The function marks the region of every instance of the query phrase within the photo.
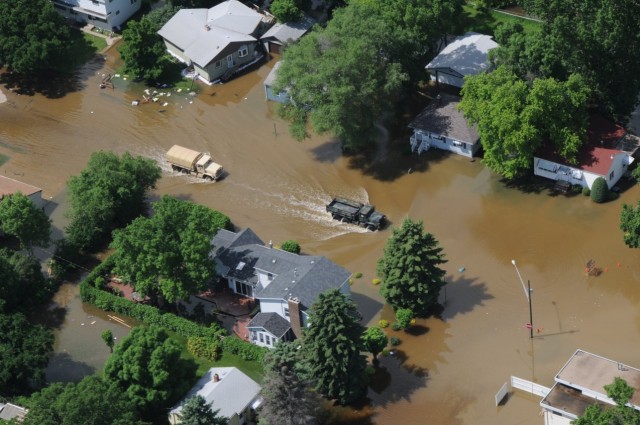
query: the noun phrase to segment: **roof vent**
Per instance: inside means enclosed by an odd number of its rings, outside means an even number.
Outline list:
[[[205,31],[209,31],[210,30],[210,26],[206,24],[205,23],[204,29],[205,27]]]
[[[273,244],[272,240],[269,240],[269,247],[270,249],[273,248]]]
[[[276,259],[272,259],[272,263],[276,264],[274,263],[276,263]]]

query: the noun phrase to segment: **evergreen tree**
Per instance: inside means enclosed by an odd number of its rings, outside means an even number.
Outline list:
[[[354,402],[365,395],[367,386],[366,367],[366,358],[360,353],[363,349],[362,342],[362,335],[365,329],[359,322],[360,316],[354,303],[337,289],[331,289],[321,294],[310,310],[309,319],[310,327],[305,329],[303,347],[305,360],[308,364],[311,379],[317,391],[329,399],[335,399],[342,404]]]
[[[393,228],[393,233],[384,249],[384,256],[378,261],[377,272],[382,281],[380,292],[386,301],[396,310],[402,308],[409,309],[419,316],[426,315],[431,307],[437,303],[440,290],[445,283],[445,271],[439,267],[447,261],[442,253],[442,249],[432,234],[423,231],[423,221],[416,221],[406,218],[400,228]]]
[[[219,410],[213,411],[210,406],[203,397],[199,395],[195,395],[186,401],[182,408],[180,415],[180,425],[228,425],[228,418],[218,416]]]

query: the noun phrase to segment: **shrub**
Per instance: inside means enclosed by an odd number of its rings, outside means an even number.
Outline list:
[[[355,273],[354,277],[357,279],[361,278],[362,277],[362,273],[360,272],[356,272],[358,273]]]
[[[591,198],[594,202],[599,203],[603,203],[610,199],[609,191],[608,186],[605,179],[599,176],[594,182],[591,189]]]
[[[372,281],[373,284],[375,285],[379,285],[380,283],[380,279],[378,278],[374,278]]]
[[[391,337],[389,340],[389,341],[392,346],[396,346],[400,344],[400,339],[396,337]]]
[[[273,0],[270,9],[271,12],[276,18],[280,23],[290,22],[298,20],[303,16],[301,11],[295,0]]]
[[[414,317],[413,312],[409,309],[401,308],[396,311],[396,317],[397,323],[401,329],[407,329],[411,324],[411,322]]]
[[[349,284],[352,285],[353,285],[354,281],[353,278],[350,278],[349,280]]]
[[[582,190],[582,194],[585,196],[590,196],[591,192],[591,190],[587,187],[583,187]]]
[[[391,351],[387,348],[386,348],[382,350],[381,355],[386,357],[389,356],[390,352]]]
[[[394,322],[391,327],[394,331],[398,331],[404,329],[398,322]]]
[[[578,194],[582,192],[582,187],[583,186],[575,184],[577,185],[572,185],[571,190],[572,193]]]
[[[365,369],[366,374],[370,376],[375,374],[376,371],[374,367],[369,365]]]
[[[301,250],[299,243],[293,240],[287,240],[282,243],[281,248],[282,250],[296,254],[299,254]]]
[[[220,356],[220,344],[219,340],[201,337],[191,337],[187,339],[187,349],[193,356],[206,359],[213,361],[219,360]]]
[[[389,326],[389,322],[387,320],[381,319],[378,324],[380,328],[385,328]]]
[[[227,336],[222,339],[222,347],[223,351],[233,354],[239,355],[243,360],[255,360],[261,363],[268,349],[250,343],[235,337]]]
[[[610,201],[615,200],[619,198],[620,194],[617,192],[610,191],[608,200]]]

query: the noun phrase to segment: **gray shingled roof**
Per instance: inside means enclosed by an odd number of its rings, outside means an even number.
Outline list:
[[[250,43],[258,41],[252,35],[260,23],[263,16],[236,0],[228,0],[209,9],[181,9],[158,31],[159,35],[182,50],[191,61],[203,67],[207,65],[231,43]]]
[[[265,289],[256,294],[256,298],[282,299],[286,300],[290,297],[295,297],[299,299],[303,308],[308,308],[315,302],[319,294],[329,289],[338,288],[349,278],[350,272],[324,257],[300,255],[277,249],[264,246],[261,240],[250,229],[246,229],[232,237],[233,233],[226,230],[220,230],[213,240],[218,273],[226,274],[239,280],[254,283],[256,278],[254,269],[274,274],[274,278]],[[245,265],[238,270],[238,266],[242,261]]]
[[[291,327],[290,323],[280,315],[274,312],[269,313],[258,313],[247,325],[247,329],[258,328],[262,328],[278,338],[281,338]]]
[[[446,136],[467,143],[474,144],[478,142],[479,138],[476,125],[470,126],[462,112],[457,109],[460,98],[442,93],[440,100],[432,100],[430,104],[409,124],[410,128],[429,132]]]
[[[488,62],[487,57],[488,51],[499,46],[490,36],[472,32],[469,32],[461,36],[457,37],[442,50],[426,67],[427,70],[434,69],[451,69],[457,72],[463,76],[470,75],[474,75],[488,69]]]
[[[277,74],[278,70],[282,63],[281,61],[278,61],[273,67],[272,69],[265,80],[264,85],[268,87],[269,87],[275,83],[277,76]]]
[[[261,40],[275,40],[284,43],[298,40],[301,37],[313,26],[314,22],[312,18],[305,16],[305,18],[299,21],[286,23],[277,23],[266,32],[261,38]]]
[[[220,409],[219,414],[221,416],[229,418],[236,414],[242,413],[245,408],[260,394],[260,386],[236,367],[214,367],[209,370],[189,391],[178,405],[173,408],[170,413],[179,413],[187,400],[197,394],[202,396],[211,407],[213,411]],[[218,374],[220,380],[217,382],[213,382],[213,378],[214,374]]]

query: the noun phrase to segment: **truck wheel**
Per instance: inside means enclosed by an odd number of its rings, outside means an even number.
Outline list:
[[[207,181],[211,181],[214,179],[210,176],[206,175],[202,177],[204,178],[203,179]]]
[[[372,232],[376,230],[375,226],[371,225],[369,225],[367,226],[368,230],[372,231]]]
[[[180,168],[178,166],[174,165],[171,166],[173,171],[175,172],[180,170]]]

